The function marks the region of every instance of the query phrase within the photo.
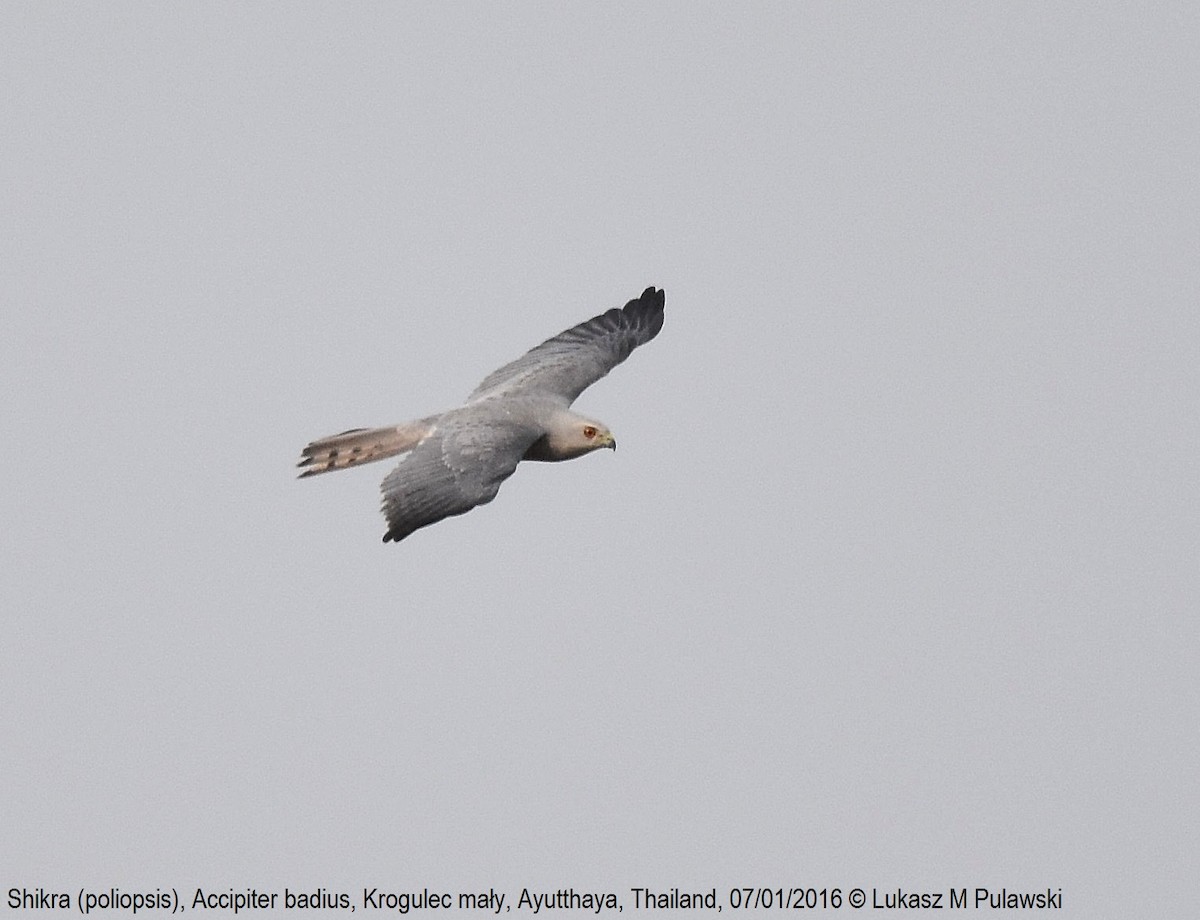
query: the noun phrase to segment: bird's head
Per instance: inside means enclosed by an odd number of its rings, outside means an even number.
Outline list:
[[[601,448],[616,449],[616,439],[608,427],[601,423],[563,410],[550,420],[545,434],[526,453],[525,460],[558,461],[571,459]]]
[[[607,427],[601,424],[585,420],[578,427],[579,444],[585,445],[585,450],[593,450],[603,448],[609,448],[615,451],[617,446],[615,437]]]

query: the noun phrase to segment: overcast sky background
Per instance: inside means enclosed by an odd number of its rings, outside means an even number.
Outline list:
[[[359,890],[563,887],[621,892],[646,887],[1061,888],[1068,916],[1190,915],[1200,849],[1199,748],[1200,453],[1200,29],[1194,4],[1040,4],[476,5],[6,4],[0,9],[2,411],[2,887]],[[622,449],[560,465],[523,465],[492,504],[385,546],[377,492],[386,464],[299,483],[293,465],[306,441],[351,427],[394,423],[455,405],[495,366],[653,284],[667,289],[665,330],[575,404],[613,427]]]

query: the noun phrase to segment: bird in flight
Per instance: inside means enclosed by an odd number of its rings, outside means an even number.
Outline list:
[[[659,333],[664,321],[664,291],[651,287],[622,309],[614,308],[553,337],[487,376],[460,407],[404,424],[379,428],[351,430],[308,443],[298,464],[302,478],[400,455],[400,464],[382,480],[383,510],[388,526],[383,542],[399,542],[416,530],[490,502],[521,460],[559,461],[572,459],[600,448],[616,449],[616,440],[606,425],[570,411],[571,404],[586,389]]]

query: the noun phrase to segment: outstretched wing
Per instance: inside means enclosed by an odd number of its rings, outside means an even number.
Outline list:
[[[528,448],[542,433],[540,429],[513,420],[502,410],[485,405],[463,407],[444,414],[429,433],[382,482],[383,510],[389,528],[382,540],[398,542],[416,530],[451,516],[462,514],[493,499],[503,481],[513,473]]]
[[[614,308],[555,336],[489,375],[468,398],[468,403],[498,395],[544,395],[559,398],[569,405],[589,386],[627,358],[635,348],[653,339],[662,327],[664,319],[664,291],[649,287],[638,299],[630,301],[622,310]]]

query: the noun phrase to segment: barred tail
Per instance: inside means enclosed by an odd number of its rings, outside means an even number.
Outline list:
[[[302,451],[302,456],[297,466],[305,470],[299,474],[301,478],[360,465],[398,455],[414,448],[432,432],[434,417],[397,426],[369,429],[354,429],[311,442]]]

